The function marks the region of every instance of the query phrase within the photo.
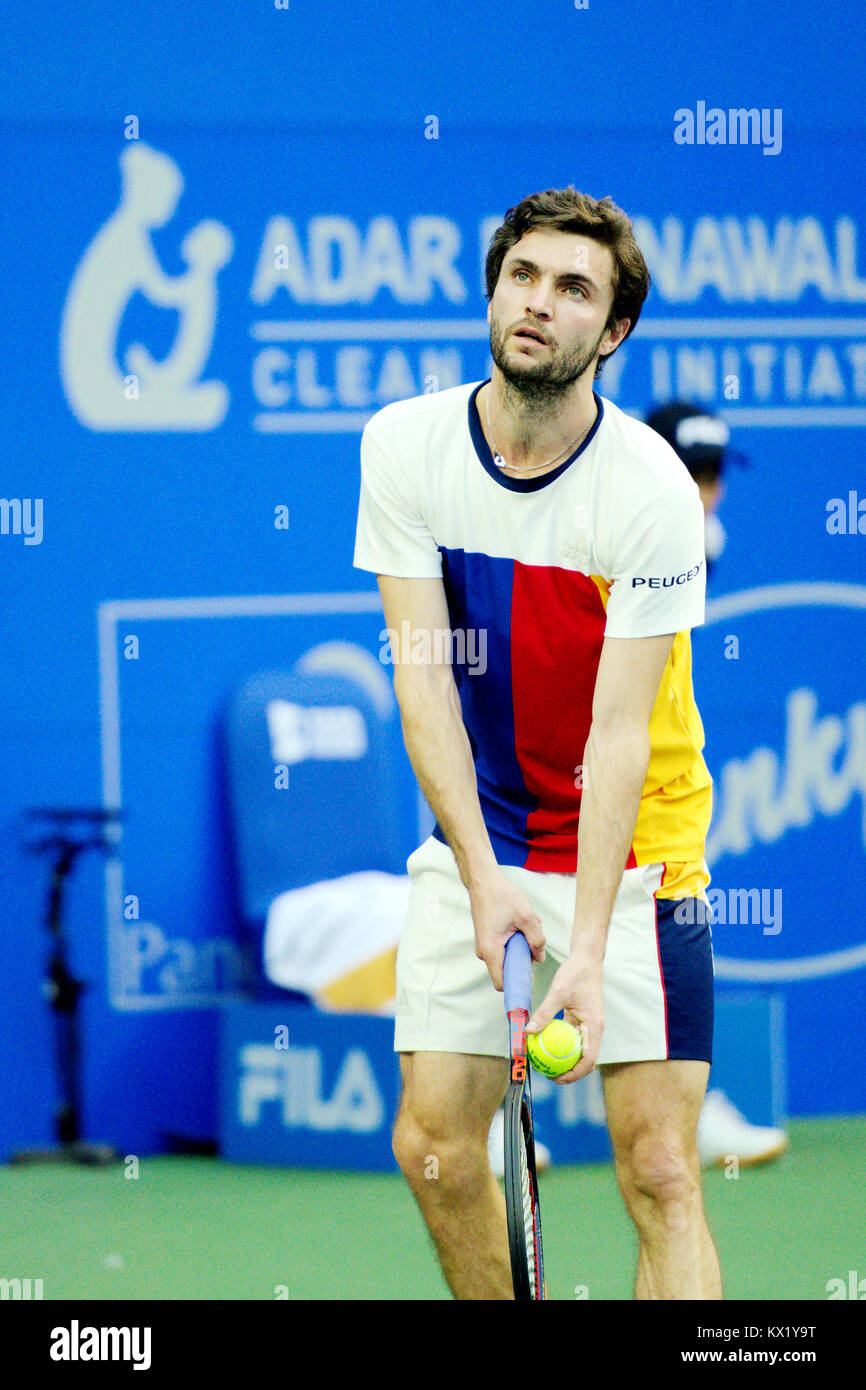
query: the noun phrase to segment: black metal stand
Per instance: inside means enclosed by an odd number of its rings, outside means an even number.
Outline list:
[[[83,1141],[80,1136],[81,1095],[79,997],[87,985],[70,974],[64,918],[66,884],[79,856],[90,849],[113,854],[115,841],[108,832],[120,819],[119,811],[63,808],[36,808],[28,813],[30,819],[48,821],[52,826],[52,834],[24,845],[29,852],[53,855],[45,920],[51,945],[42,986],[55,1020],[55,1052],[59,1098],[55,1113],[56,1147],[18,1151],[8,1160],[14,1164],[71,1163],[100,1167],[120,1160],[120,1154],[110,1145]]]

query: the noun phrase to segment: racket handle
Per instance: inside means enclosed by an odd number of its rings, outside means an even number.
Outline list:
[[[503,973],[505,1004],[506,1014],[514,1009],[524,1009],[530,1015],[532,1006],[532,958],[530,948],[525,936],[518,931],[506,942]]]

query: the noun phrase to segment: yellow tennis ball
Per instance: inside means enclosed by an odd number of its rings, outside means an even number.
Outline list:
[[[527,1051],[531,1064],[536,1070],[549,1077],[557,1077],[571,1070],[582,1057],[582,1038],[579,1030],[565,1020],[552,1020],[539,1034],[527,1034]]]

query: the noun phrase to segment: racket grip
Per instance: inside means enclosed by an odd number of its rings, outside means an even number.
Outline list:
[[[524,1009],[530,1015],[532,1006],[532,958],[529,945],[523,933],[517,932],[506,942],[503,972],[505,1007],[507,1013],[514,1009]]]

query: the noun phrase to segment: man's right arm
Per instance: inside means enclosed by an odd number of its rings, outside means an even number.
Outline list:
[[[528,937],[535,959],[542,960],[544,940],[540,921],[521,890],[509,882],[498,868],[480,807],[473,758],[450,661],[449,616],[442,578],[400,578],[379,574],[378,579],[387,628],[394,634],[391,644],[395,692],[400,710],[405,746],[419,784],[453,852],[462,881],[469,892],[476,933],[476,954],[487,963],[495,986],[500,989],[504,943],[517,927]]]
[[[408,579],[379,575],[378,580],[388,629],[394,634],[391,643],[395,692],[400,709],[405,745],[418,781],[453,851],[463,883],[468,889],[497,866],[480,808],[471,749],[462,717],[460,700],[450,663],[445,655],[450,644],[436,635],[448,632],[449,617],[442,579]]]

